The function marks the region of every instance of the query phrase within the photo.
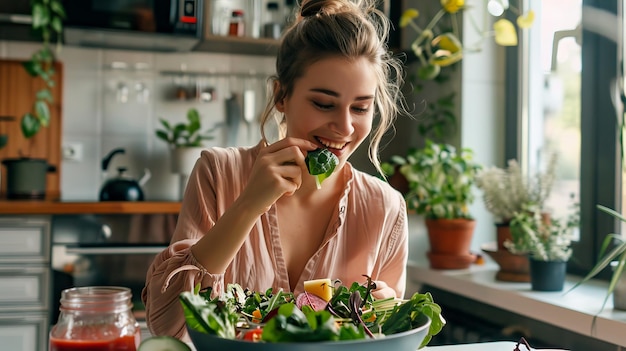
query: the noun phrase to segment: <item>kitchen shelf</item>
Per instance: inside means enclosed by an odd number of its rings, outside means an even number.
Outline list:
[[[178,214],[181,206],[181,202],[153,201],[129,202],[120,201],[94,202],[72,202],[50,201],[38,201],[0,200],[0,214],[5,215],[12,215],[45,214],[52,215],[75,214]]]
[[[234,54],[265,56],[273,56],[277,54],[279,45],[279,41],[274,39],[264,38],[236,37],[228,36],[208,35],[200,41],[200,43],[195,46],[192,51],[201,52],[210,52]]]
[[[212,71],[196,71],[177,70],[173,71],[161,71],[160,74],[164,76],[171,76],[180,77],[184,76],[192,78],[201,77],[224,77],[228,78],[232,77],[245,78],[250,78],[265,79],[271,74],[265,73],[252,71],[248,72],[234,72]]]

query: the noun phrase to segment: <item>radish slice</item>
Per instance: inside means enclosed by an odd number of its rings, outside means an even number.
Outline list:
[[[324,310],[328,303],[323,299],[311,293],[303,292],[296,297],[295,303],[298,308],[302,309],[302,306],[306,305],[310,306],[313,310],[318,311]]]

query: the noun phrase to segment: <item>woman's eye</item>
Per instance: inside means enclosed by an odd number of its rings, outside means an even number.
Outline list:
[[[357,112],[358,113],[367,113],[369,110],[369,108],[363,107],[353,107],[353,110]]]
[[[314,105],[321,109],[328,110],[326,109],[330,109],[334,106],[331,104],[323,104],[318,102],[314,102]]]

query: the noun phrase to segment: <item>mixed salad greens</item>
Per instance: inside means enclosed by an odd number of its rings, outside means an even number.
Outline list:
[[[308,152],[305,160],[308,170],[311,175],[315,176],[317,188],[321,189],[321,183],[332,174],[339,161],[338,157],[327,149],[323,148],[319,148]]]
[[[239,339],[261,342],[302,342],[351,340],[381,337],[410,330],[418,327],[418,321],[423,320],[422,315],[427,315],[431,321],[428,332],[420,348],[425,346],[443,327],[446,323],[441,314],[441,307],[434,302],[430,293],[415,293],[408,301],[392,298],[378,300],[372,297],[371,292],[375,285],[368,276],[367,283],[361,284],[354,282],[350,287],[342,285],[340,281],[335,282],[332,298],[326,301],[307,291],[295,296],[291,293],[280,290],[275,292],[270,289],[264,292],[249,291],[236,284],[228,284],[225,294],[211,299],[211,290],[200,292],[198,285],[193,292],[184,292],[179,296],[188,326],[199,332],[215,335],[222,338]]]

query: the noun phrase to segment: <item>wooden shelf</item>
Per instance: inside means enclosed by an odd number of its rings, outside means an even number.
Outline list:
[[[262,38],[234,37],[224,36],[208,35],[192,50],[198,52],[210,52],[234,54],[268,56],[274,56],[278,51],[279,41],[274,39]]]
[[[0,214],[5,215],[19,215],[42,214],[56,215],[71,214],[178,214],[181,206],[181,202],[154,202],[150,201],[132,202],[72,202],[42,201],[0,200]]]

